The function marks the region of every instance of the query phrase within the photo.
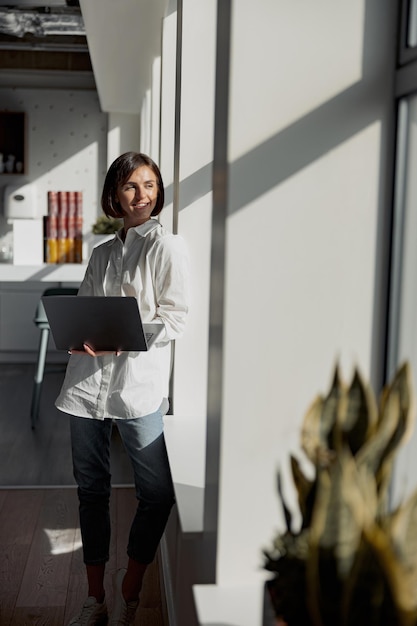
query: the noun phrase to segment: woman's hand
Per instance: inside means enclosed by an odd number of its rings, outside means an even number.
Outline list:
[[[83,344],[84,350],[72,350],[68,351],[70,355],[71,354],[87,354],[93,357],[103,356],[108,355],[114,355],[119,356],[121,353],[121,351],[94,351],[91,347],[86,344]]]

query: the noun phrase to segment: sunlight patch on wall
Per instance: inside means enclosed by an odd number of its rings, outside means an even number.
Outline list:
[[[292,3],[282,0],[275,0],[268,5],[269,20],[264,20],[264,11],[259,11],[255,3],[243,2],[234,4],[233,16],[231,60],[231,108],[230,127],[231,131],[230,160],[234,160],[264,140],[281,131],[332,99],[345,92],[362,81],[369,72],[369,65],[375,56],[375,48],[379,45],[366,33],[365,5],[364,0],[353,0],[348,3],[336,3],[326,0],[310,3]]]
[[[108,163],[108,167],[120,154],[120,127],[121,126],[117,125],[109,129],[108,134],[108,147],[107,145],[108,153],[107,159]],[[109,114],[109,118],[111,118],[111,114]]]
[[[263,341],[258,340],[246,355],[245,363],[271,362],[271,366],[257,383],[256,390],[247,397],[239,393],[240,389],[251,388],[250,367],[240,372],[232,382],[228,380],[227,393],[233,401],[234,410],[244,422],[246,414],[253,415],[262,399],[273,407],[277,380],[289,385],[294,372],[304,370],[306,396],[297,395],[289,399],[283,414],[301,415],[315,389],[326,386],[328,378],[319,380],[322,371],[327,377],[328,367],[338,353],[347,378],[351,375],[351,362],[359,363],[365,372],[369,371],[371,352],[370,336],[373,319],[373,285],[376,257],[376,227],[379,209],[379,156],[381,137],[381,123],[376,121],[276,186],[265,190],[257,199],[229,217],[227,224],[229,259],[227,281],[226,324],[230,346],[230,357],[237,353],[246,329],[252,325],[253,309],[241,307],[241,294],[246,292],[249,284],[253,302],[260,303],[259,315],[273,321],[273,332],[268,333]],[[253,244],[255,219],[262,225],[262,245],[254,256],[246,254]],[[285,359],[275,359],[277,354],[287,355]],[[341,284],[344,288],[338,291],[332,287]]]

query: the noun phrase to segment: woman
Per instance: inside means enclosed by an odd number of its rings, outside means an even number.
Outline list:
[[[105,179],[101,201],[104,214],[123,219],[123,227],[113,239],[94,248],[78,295],[111,296],[133,296],[137,298],[143,322],[156,322],[163,325],[163,330],[153,347],[148,352],[96,352],[85,344],[84,351],[72,351],[61,393],[56,402],[57,408],[71,415],[71,435],[74,475],[78,486],[80,525],[88,584],[88,597],[79,615],[70,622],[71,626],[107,623],[107,609],[103,582],[106,563],[109,557],[110,531],[109,504],[111,485],[109,450],[112,424],[116,424],[132,464],[138,507],[131,527],[127,549],[128,560],[127,569],[119,570],[114,577],[114,604],[109,624],[133,624],[144,573],[153,560],[174,502],[174,494],[163,434],[163,417],[168,407],[168,385],[170,366],[170,342],[182,334],[188,309],[188,258],[183,239],[167,231],[154,217],[161,212],[164,202],[164,188],[159,168],[147,155],[129,151],[117,158],[110,167]]]

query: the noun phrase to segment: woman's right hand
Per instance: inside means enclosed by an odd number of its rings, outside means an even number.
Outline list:
[[[83,344],[84,350],[71,350],[70,349],[69,354],[87,354],[93,357],[103,356],[108,355],[112,355],[119,356],[121,353],[121,351],[95,351],[87,344]]]

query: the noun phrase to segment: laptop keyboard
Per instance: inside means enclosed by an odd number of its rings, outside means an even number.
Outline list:
[[[147,342],[149,342],[153,336],[155,334],[151,332],[147,332],[146,334],[145,332],[145,337]]]

